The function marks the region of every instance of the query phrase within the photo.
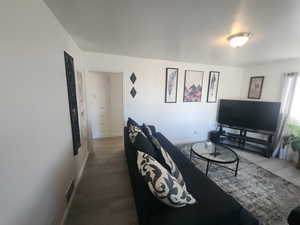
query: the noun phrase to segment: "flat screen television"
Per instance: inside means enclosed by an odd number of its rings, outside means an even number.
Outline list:
[[[270,102],[250,101],[232,100],[228,100],[222,99],[219,103],[218,122],[219,124],[231,126],[232,127],[245,128],[253,130],[258,130],[263,131],[274,132],[276,131],[277,125],[280,109],[281,104],[278,102]]]

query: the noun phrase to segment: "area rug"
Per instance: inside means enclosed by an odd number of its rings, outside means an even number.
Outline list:
[[[217,166],[211,166],[208,176],[226,192],[236,199],[239,203],[247,209],[259,220],[262,225],[288,225],[287,218],[291,210],[300,204],[300,187],[297,186],[291,183],[253,163],[244,158],[240,157],[240,164],[237,178],[235,177],[233,172]],[[192,144],[182,144],[178,146],[187,158],[189,158],[190,151]],[[204,172],[206,167],[206,162],[199,159],[192,159],[192,161],[200,170]]]

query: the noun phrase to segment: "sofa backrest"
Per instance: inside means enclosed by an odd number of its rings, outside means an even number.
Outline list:
[[[151,215],[154,215],[157,211],[166,206],[157,199],[150,191],[144,179],[140,174],[138,170],[137,163],[137,151],[134,147],[130,142],[128,135],[128,130],[126,126],[124,129],[124,144],[127,161],[132,187],[134,194],[137,211],[140,222],[141,225],[147,221]]]

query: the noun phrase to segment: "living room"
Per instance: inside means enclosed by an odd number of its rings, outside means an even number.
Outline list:
[[[264,225],[299,225],[300,185],[300,170],[296,168],[299,157],[297,146],[297,126],[299,122],[300,79],[297,80],[300,67],[299,31],[297,27],[300,21],[298,2],[294,0],[282,1],[231,1],[204,0],[198,1],[140,1],[134,0],[116,1],[85,1],[31,0],[24,2],[13,0],[3,2],[0,15],[2,28],[1,55],[1,150],[0,178],[2,177],[0,194],[1,210],[0,224],[12,225],[81,224],[159,224],[156,217],[145,221],[141,217],[144,206],[136,202],[139,198],[130,171],[136,160],[128,165],[128,149],[123,144],[126,135],[93,139],[89,122],[87,77],[96,71],[111,74],[122,74],[122,122],[126,133],[130,127],[127,123],[129,117],[136,121],[139,128],[144,124],[154,126],[162,146],[167,151],[176,148],[181,159],[197,169],[197,179],[190,182],[189,177],[181,167],[176,154],[174,160],[183,176],[187,189],[197,202],[179,208],[163,205],[164,216],[178,214],[182,220],[167,219],[164,224],[221,224],[209,216],[228,219],[228,224],[256,225],[257,221]],[[210,131],[216,131],[220,135],[220,100],[226,100],[262,103],[281,103],[276,119],[276,130],[271,130],[272,140],[268,147],[269,155],[259,154],[210,141]],[[228,151],[234,162],[228,165],[233,171],[220,167],[208,158],[190,157],[194,144],[205,143],[200,149],[217,145]],[[232,212],[219,210],[201,213],[197,208],[200,204],[203,210],[213,207],[202,199],[207,193],[194,193],[195,185],[201,185],[200,181],[208,182],[217,197],[210,196],[216,205],[225,205],[228,201],[244,214],[238,219],[230,216]],[[236,135],[257,134],[251,138],[263,138],[266,133],[252,127],[232,126]],[[153,199],[158,204],[162,203],[147,189]],[[226,132],[233,132],[228,129],[229,124],[224,123]],[[246,137],[239,137],[242,146]],[[188,88],[197,87],[198,92]],[[269,115],[260,115],[272,120]]]

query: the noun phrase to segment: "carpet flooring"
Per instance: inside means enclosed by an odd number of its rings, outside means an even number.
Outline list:
[[[233,172],[217,166],[212,166],[209,171],[209,177],[216,183],[226,192],[235,198],[242,205],[247,209],[257,218],[258,218],[262,225],[288,225],[287,220],[288,215],[292,209],[300,204],[300,188],[276,175],[251,162],[244,158],[240,157],[240,164],[237,178],[235,177]],[[179,148],[189,159],[190,150],[192,144],[183,144],[178,146]],[[205,161],[198,159],[193,159],[192,161],[201,171],[205,171],[206,165]]]

